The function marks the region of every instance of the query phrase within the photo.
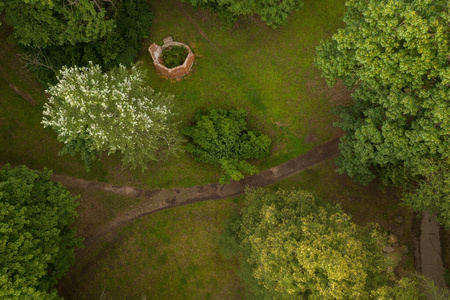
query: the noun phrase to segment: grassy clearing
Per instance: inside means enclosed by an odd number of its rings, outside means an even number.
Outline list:
[[[157,0],[151,2],[155,16],[149,40],[145,42],[139,59],[149,71],[149,85],[156,90],[175,94],[181,122],[187,125],[196,111],[212,107],[233,108],[243,108],[249,111],[249,127],[254,130],[261,130],[273,139],[273,150],[267,161],[260,163],[259,168],[264,169],[278,164],[307,151],[315,144],[326,141],[337,133],[338,129],[331,127],[335,117],[328,110],[336,103],[330,103],[330,93],[313,65],[314,52],[319,40],[331,35],[341,23],[339,18],[344,9],[343,0],[306,1],[304,9],[292,14],[286,26],[275,30],[268,27],[254,17],[241,18],[231,30],[223,28],[215,14],[204,10],[198,10],[175,0]],[[58,157],[57,153],[61,147],[51,129],[43,129],[40,122],[45,95],[41,87],[18,61],[14,45],[3,43],[0,47],[0,88],[4,91],[0,97],[0,162],[27,165],[38,170],[47,167],[58,173],[112,183],[151,187],[183,187],[218,181],[221,173],[220,168],[197,163],[186,153],[166,161],[149,163],[149,170],[143,173],[139,171],[122,170],[119,155],[104,156],[94,164],[91,173],[85,172],[79,160],[68,156]],[[189,77],[178,81],[170,81],[159,76],[154,69],[147,48],[153,40],[161,44],[167,34],[190,45],[196,56],[193,72]],[[10,87],[11,83],[32,96],[37,106],[32,105]],[[11,30],[3,24],[0,28],[0,39],[5,42]],[[335,90],[337,97],[347,98],[348,94]],[[304,140],[305,136],[313,136],[312,143],[306,144]]]
[[[241,299],[244,291],[240,278],[236,275],[238,264],[236,260],[222,258],[218,248],[218,239],[223,229],[223,221],[242,207],[240,200],[222,200],[191,205],[158,212],[150,216],[138,220],[121,231],[122,238],[120,242],[105,244],[100,260],[96,262],[96,267],[87,272],[81,273],[76,264],[72,269],[72,278],[67,278],[60,289],[61,294],[67,299],[99,299],[104,289],[103,299],[141,299],[145,295],[147,299]],[[94,258],[98,253],[91,253]],[[80,286],[73,286],[78,281]]]
[[[311,1],[305,4],[305,8],[291,15],[287,25],[275,30],[264,25],[256,18],[241,18],[231,30],[223,28],[217,16],[204,10],[195,9],[186,4],[175,1],[152,1],[155,23],[151,30],[151,40],[145,44],[142,59],[145,66],[153,64],[146,50],[152,41],[161,44],[164,37],[170,35],[174,38],[190,45],[196,55],[196,61],[193,72],[189,78],[178,81],[170,81],[162,78],[151,67],[149,84],[156,89],[174,93],[183,114],[182,121],[189,122],[196,110],[212,107],[231,108],[239,107],[248,110],[250,127],[261,130],[270,135],[274,142],[274,151],[263,167],[273,166],[308,150],[313,145],[305,145],[303,139],[310,132],[317,134],[317,144],[332,137],[338,131],[331,126],[334,116],[329,113],[330,105],[326,90],[313,65],[314,49],[321,39],[326,37],[340,25],[339,18],[344,9],[343,1],[330,1],[324,0],[319,3]]]
[[[400,191],[396,189],[384,187],[377,179],[367,186],[362,186],[354,181],[346,175],[341,175],[336,172],[336,167],[333,160],[328,160],[297,175],[291,177],[273,185],[272,188],[284,188],[294,186],[312,192],[321,198],[333,203],[339,204],[347,213],[353,216],[354,221],[360,224],[364,224],[374,222],[382,224],[387,223],[394,219],[397,214],[404,214],[408,215],[410,211],[399,205]]]

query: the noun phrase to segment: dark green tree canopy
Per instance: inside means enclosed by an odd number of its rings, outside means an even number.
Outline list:
[[[336,109],[342,121],[337,123],[348,133],[340,140],[341,155],[338,160],[339,172],[345,172],[364,184],[368,183],[378,174],[386,182],[405,186],[411,182],[422,179],[427,176],[425,167],[431,160],[435,165],[444,164],[450,155],[450,63],[449,57],[450,49],[450,3],[445,0],[349,0],[347,4],[348,10],[344,17],[345,27],[317,48],[316,64],[331,86],[339,79],[351,88],[355,88],[353,95],[355,104],[349,107]],[[437,208],[429,205],[427,209]]]
[[[186,146],[187,151],[191,153],[197,161],[218,165],[225,171],[225,175],[220,178],[221,183],[225,183],[231,179],[235,180],[239,180],[243,178],[245,174],[252,174],[257,173],[258,169],[246,160],[255,159],[263,159],[268,155],[271,145],[271,141],[269,137],[257,131],[248,131],[245,119],[247,112],[240,109],[234,110],[212,109],[205,113],[198,113],[194,119],[194,125],[187,127],[183,133],[191,138],[191,142]]]
[[[5,2],[5,21],[14,28],[14,35],[20,44],[37,48],[43,48],[54,45],[74,44],[82,42],[89,42],[104,36],[114,28],[114,21],[105,19],[105,10],[101,8],[97,1],[85,0],[70,1],[56,0],[9,0]]]
[[[376,167],[394,181],[407,169],[414,169],[426,158],[440,159],[450,156],[450,96],[449,31],[448,26],[450,21],[449,2],[444,0],[412,1],[401,0],[389,1],[374,1],[351,0],[347,2],[348,9],[344,18],[346,26],[333,36],[332,40],[324,42],[318,47],[316,63],[329,83],[334,84],[337,79],[342,79],[348,86],[357,88],[354,94],[355,106],[338,110],[343,120],[340,125],[348,133],[341,143],[342,155],[340,161],[340,170],[347,172],[365,184],[374,177],[371,167]]]
[[[121,64],[127,66],[131,64],[141,49],[142,39],[148,36],[152,17],[148,0],[119,0],[115,1],[103,0],[79,0],[75,1],[57,0],[41,1],[11,0],[6,4],[5,17],[6,22],[14,28],[13,34],[20,46],[20,58],[26,63],[27,67],[35,72],[40,81],[46,85],[55,84],[58,71],[63,67],[86,66],[91,62],[99,65],[106,71]],[[0,1],[0,12],[2,10]]]
[[[439,212],[438,216],[440,223],[448,229],[450,229],[450,160],[447,159],[446,161],[440,162],[429,160],[425,161],[424,164],[414,171],[413,175],[420,174],[422,179],[419,180],[415,186],[404,192],[403,199],[404,203],[414,210],[418,212],[426,211]]]
[[[75,198],[60,184],[50,180],[51,171],[47,170],[40,172],[30,170],[25,167],[12,168],[8,165],[0,170],[0,299],[57,299],[55,290],[51,290],[58,280],[63,276],[74,261],[73,249],[81,244],[79,240],[74,237],[74,231],[70,226],[76,216],[76,205]]]
[[[187,2],[195,6],[211,8],[217,11],[224,21],[229,25],[235,21],[238,16],[243,15],[250,15],[255,14],[259,15],[266,24],[275,28],[285,23],[292,10],[300,8],[304,5],[301,0],[182,0],[183,2]]]
[[[0,1],[0,15],[3,11],[4,9],[4,2],[2,1]],[[2,24],[0,21],[0,26]]]

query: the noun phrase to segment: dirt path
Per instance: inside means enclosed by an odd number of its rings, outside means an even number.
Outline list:
[[[443,275],[445,270],[443,264],[441,253],[440,232],[440,228],[437,219],[437,214],[425,212],[424,211],[421,224],[420,245],[420,264],[422,273],[433,280],[436,286],[440,288],[448,289]],[[433,299],[433,296],[427,295],[427,299]]]
[[[69,187],[114,193],[115,194],[146,199],[131,210],[127,211],[89,233],[84,240],[84,248],[76,249],[77,270],[72,273],[70,271],[59,285],[58,290],[63,291],[62,296],[67,297],[76,293],[76,287],[82,285],[84,281],[94,276],[99,261],[107,256],[107,248],[100,248],[101,242],[109,242],[116,245],[120,243],[123,238],[117,230],[137,219],[163,209],[204,201],[228,198],[239,195],[244,193],[247,186],[256,187],[264,187],[296,174],[322,161],[335,157],[339,154],[338,146],[339,138],[335,138],[327,143],[317,146],[308,152],[282,164],[264,171],[257,175],[247,177],[240,181],[224,185],[218,184],[210,184],[186,188],[164,189],[139,189],[128,186],[120,186],[84,180],[61,175],[52,175],[53,180],[58,181]]]
[[[19,95],[27,101],[33,106],[36,106],[36,102],[28,93],[24,92],[18,88],[18,87],[11,83],[8,83],[11,88]]]
[[[52,179],[61,183],[65,186],[107,192],[125,196],[142,198],[146,200],[131,210],[127,211],[90,233],[85,239],[84,243],[85,247],[79,251],[83,252],[87,251],[104,239],[107,234],[131,222],[136,219],[160,210],[203,201],[221,199],[232,197],[243,194],[247,186],[256,187],[264,187],[298,173],[322,161],[337,156],[339,152],[338,148],[339,138],[336,138],[324,144],[317,146],[308,152],[282,164],[264,171],[257,175],[249,176],[238,182],[234,182],[225,185],[217,184],[210,184],[186,188],[164,189],[139,189],[128,186],[120,186],[104,183],[94,182],[61,175],[53,175]]]
[[[183,12],[182,13],[196,29],[201,36],[217,51],[220,53],[221,51],[219,47],[209,39],[202,29],[201,27],[194,19],[186,10],[186,5],[185,3],[177,2],[179,10],[179,11]]]
[[[53,179],[69,187],[113,193],[114,194],[145,199],[142,203],[118,216],[90,233],[85,237],[84,248],[77,250],[77,259],[80,263],[82,278],[89,276],[89,270],[94,267],[96,261],[106,254],[101,250],[97,254],[95,250],[100,243],[107,240],[116,243],[123,238],[115,231],[139,218],[161,210],[198,202],[234,197],[243,194],[247,186],[254,187],[264,187],[301,172],[310,167],[325,160],[335,157],[339,154],[338,146],[339,138],[335,138],[327,143],[317,146],[308,152],[282,164],[264,171],[257,175],[247,177],[240,181],[224,185],[218,184],[210,184],[186,188],[164,189],[140,189],[128,186],[122,186],[96,182],[60,175],[52,175]],[[439,236],[436,232],[436,222],[434,230],[427,230],[426,221],[430,221],[429,217],[424,216],[421,226],[422,235],[418,246],[420,255],[419,260],[423,274],[433,279],[437,285],[441,287],[445,286],[442,276],[442,263],[435,266],[434,260],[441,260],[439,251],[434,250],[440,246],[436,246],[436,237],[439,244]],[[83,260],[92,253],[96,254],[93,259]],[[77,279],[71,277],[69,282]],[[431,235],[435,240],[430,240]],[[427,234],[426,238],[422,234]]]

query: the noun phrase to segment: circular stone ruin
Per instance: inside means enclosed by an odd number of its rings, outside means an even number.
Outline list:
[[[188,45],[179,42],[173,41],[172,37],[168,37],[164,39],[164,45],[160,46],[154,43],[148,48],[150,53],[157,71],[162,75],[171,79],[175,79],[183,77],[189,73],[194,62],[194,55],[192,51]],[[188,54],[183,64],[172,68],[168,68],[161,63],[160,58],[163,50],[172,46],[181,46],[187,48]]]

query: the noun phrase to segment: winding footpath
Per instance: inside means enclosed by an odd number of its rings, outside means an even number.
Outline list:
[[[62,175],[52,175],[52,179],[61,183],[66,186],[98,191],[108,192],[120,195],[131,197],[147,199],[132,209],[127,211],[90,233],[85,239],[84,243],[85,247],[80,251],[84,252],[88,251],[102,240],[105,235],[128,224],[134,220],[139,218],[161,210],[198,202],[228,198],[240,195],[244,193],[247,186],[252,187],[264,187],[296,174],[316,164],[328,159],[335,157],[339,154],[338,144],[340,138],[335,138],[324,144],[317,146],[308,152],[284,163],[261,172],[258,174],[247,177],[238,182],[234,182],[223,185],[218,183],[196,186],[188,188],[162,189],[140,189],[128,186],[121,186],[104,183],[89,181]]]
[[[84,248],[77,250],[77,256],[83,256],[91,252],[103,241],[108,238],[118,238],[114,231],[137,219],[161,210],[194,203],[205,201],[229,198],[243,194],[247,187],[264,187],[299,173],[321,162],[338,156],[339,152],[338,146],[340,138],[334,138],[328,142],[317,146],[306,153],[284,163],[266,170],[258,174],[247,177],[240,181],[223,185],[219,183],[196,186],[188,188],[160,189],[140,189],[129,186],[115,185],[85,180],[57,174],[52,175],[52,179],[61,183],[65,186],[97,191],[107,192],[119,195],[144,199],[140,204],[125,212],[88,234],[84,241]],[[442,276],[443,270],[439,242],[437,221],[427,227],[430,216],[424,214],[421,226],[422,232],[418,247],[420,253],[418,257],[420,268],[424,275],[433,279],[437,286],[444,288],[446,286]],[[85,262],[83,269],[91,267],[90,262]],[[430,231],[430,226],[435,229]],[[101,252],[96,256],[102,256]]]

